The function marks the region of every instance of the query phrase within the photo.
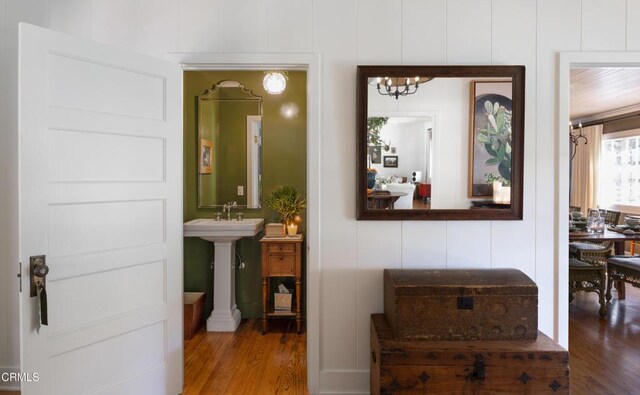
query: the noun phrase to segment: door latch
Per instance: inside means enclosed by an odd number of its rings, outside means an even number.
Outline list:
[[[33,297],[37,296],[38,289],[46,289],[46,276],[49,272],[49,268],[46,264],[46,257],[43,255],[39,256],[34,256],[30,257],[30,276],[31,280],[30,285],[30,296]]]
[[[22,262],[19,262],[19,271],[17,275],[17,276],[19,283],[19,292],[22,293]]]
[[[44,255],[34,256],[30,257],[30,297],[39,297],[40,313],[40,321],[41,325],[48,325],[48,309],[46,287],[46,277],[49,272],[49,268],[46,264],[46,258]]]

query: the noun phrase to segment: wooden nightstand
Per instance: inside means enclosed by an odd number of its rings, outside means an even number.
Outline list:
[[[268,318],[273,317],[296,317],[297,333],[301,333],[301,267],[302,245],[303,237],[301,234],[294,237],[272,238],[265,237],[261,239],[262,247],[262,280],[263,302],[263,334],[268,330]],[[295,305],[292,305],[291,311],[275,311],[274,308],[269,306],[269,302],[272,292],[270,289],[269,278],[273,277],[294,277],[296,289],[295,292]]]

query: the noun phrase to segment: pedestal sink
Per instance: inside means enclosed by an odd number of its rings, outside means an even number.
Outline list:
[[[234,332],[239,325],[242,313],[237,309],[235,298],[235,242],[244,237],[254,237],[263,227],[264,219],[256,219],[231,220],[195,219],[184,224],[184,237],[198,237],[214,243],[214,293],[213,297],[214,309],[207,321],[207,331],[214,332]]]

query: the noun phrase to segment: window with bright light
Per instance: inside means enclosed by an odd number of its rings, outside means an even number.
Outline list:
[[[604,134],[602,138],[599,179],[599,197],[600,205],[605,207],[613,205],[640,206],[640,130],[634,130],[616,133]]]

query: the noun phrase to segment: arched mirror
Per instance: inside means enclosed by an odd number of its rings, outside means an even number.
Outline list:
[[[262,203],[262,98],[253,94],[237,81],[221,81],[198,97],[198,208],[219,208],[227,202],[236,201],[237,205],[248,208],[260,208]]]
[[[357,219],[365,220],[521,220],[523,209],[524,102],[525,66],[358,66],[357,87]]]

